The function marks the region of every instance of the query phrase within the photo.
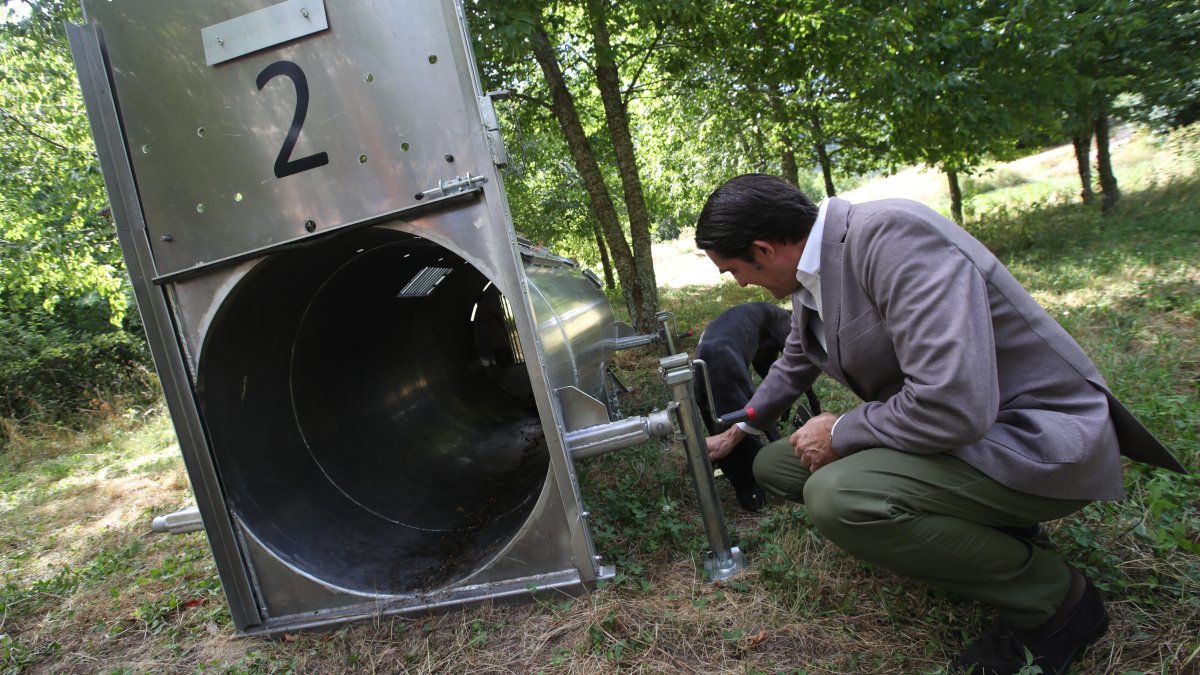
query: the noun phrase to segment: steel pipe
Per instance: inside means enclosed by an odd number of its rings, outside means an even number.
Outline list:
[[[660,359],[661,374],[678,405],[675,409],[679,424],[692,478],[699,502],[703,524],[710,548],[705,561],[705,569],[711,580],[716,581],[728,578],[745,568],[744,556],[737,547],[732,546],[708,457],[701,415],[693,394],[692,382],[694,374],[686,352]]]
[[[594,426],[566,434],[565,440],[573,458],[577,460],[637,445],[656,437],[670,436],[675,430],[668,410],[654,411],[647,417],[630,417],[607,424]]]
[[[190,506],[171,513],[155,517],[151,523],[151,530],[158,533],[181,534],[204,530],[204,525],[199,510],[196,506]]]

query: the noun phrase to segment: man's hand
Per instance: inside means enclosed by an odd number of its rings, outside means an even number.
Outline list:
[[[831,431],[837,416],[830,413],[823,413],[812,418],[791,435],[789,439],[795,450],[795,454],[803,466],[813,472],[841,457],[833,449],[831,439]]]
[[[744,439],[747,434],[739,426],[735,425],[721,433],[713,436],[706,437],[706,442],[708,454],[710,461],[714,461],[728,456],[739,443]]]

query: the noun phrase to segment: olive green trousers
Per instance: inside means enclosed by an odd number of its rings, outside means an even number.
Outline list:
[[[839,547],[858,558],[962,596],[993,606],[1014,628],[1031,628],[1046,622],[1065,599],[1072,579],[1067,565],[1045,549],[996,529],[1000,527],[1023,527],[1067,516],[1089,502],[1035,496],[1005,487],[960,460],[945,454],[920,455],[881,448],[864,450],[810,472],[798,461],[787,437],[763,447],[754,462],[754,475],[769,495],[805,504],[818,530]]]

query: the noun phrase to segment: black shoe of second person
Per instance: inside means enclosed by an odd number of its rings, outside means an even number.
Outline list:
[[[762,488],[755,482],[748,485],[742,485],[734,484],[735,495],[740,506],[748,512],[755,513],[759,511],[766,503],[766,495]]]

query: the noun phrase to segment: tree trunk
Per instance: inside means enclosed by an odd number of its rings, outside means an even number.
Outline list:
[[[832,165],[826,144],[819,142],[814,146],[822,173],[824,181],[826,194],[829,198],[836,196],[836,188],[832,176]]]
[[[1120,193],[1117,180],[1113,171],[1109,147],[1109,129],[1107,111],[1102,109],[1096,113],[1095,124],[1095,136],[1097,152],[1097,169],[1102,196],[1101,201],[1101,211],[1106,214],[1114,211],[1120,198]]]
[[[657,331],[656,317],[658,310],[657,285],[654,272],[649,217],[642,188],[617,66],[613,57],[604,5],[605,0],[587,0],[587,8],[591,22],[596,58],[596,78],[605,113],[607,125],[613,144],[629,222],[637,281],[632,290],[631,318],[637,332],[650,333]]]
[[[1090,204],[1094,202],[1095,193],[1092,187],[1092,178],[1090,158],[1090,148],[1093,136],[1094,116],[1090,103],[1081,103],[1075,113],[1075,123],[1072,132],[1072,139],[1081,186],[1080,199],[1085,204]]]
[[[607,247],[604,240],[603,233],[597,223],[593,222],[592,228],[596,241],[597,249],[600,255],[602,267],[604,275],[606,289],[611,290],[616,287],[610,258]]]
[[[624,237],[617,212],[606,186],[593,150],[582,125],[572,96],[566,85],[561,68],[543,25],[539,21],[531,29],[530,36],[533,52],[547,82],[553,109],[589,198],[590,206],[607,243],[614,267],[621,284],[624,298],[632,316],[635,307],[633,290],[639,282],[632,253]]]
[[[1090,152],[1091,133],[1074,135],[1072,139],[1081,186],[1080,198],[1084,204],[1091,204],[1094,200],[1094,192],[1091,185]]]
[[[814,139],[813,147],[818,159],[818,163],[822,172],[827,198],[836,196],[836,188],[832,176],[832,160],[828,151],[828,145],[824,139],[824,135],[820,117],[815,113],[810,111],[810,125]]]
[[[946,170],[951,200],[951,211],[953,220],[961,226],[964,222],[963,213],[963,204],[962,193],[958,178],[957,172],[952,170]]]
[[[799,169],[796,157],[795,146],[789,127],[786,111],[781,98],[774,92],[769,91],[767,95],[770,108],[776,125],[778,129],[780,153],[780,171],[782,179],[795,186],[799,186]]]
[[[782,145],[781,150],[781,177],[792,185],[799,186],[799,180],[798,176],[799,172],[796,156],[794,149],[790,143],[785,141]]]

